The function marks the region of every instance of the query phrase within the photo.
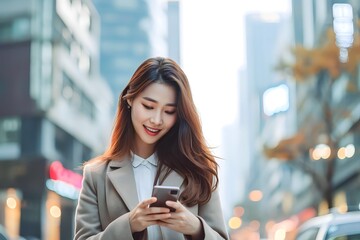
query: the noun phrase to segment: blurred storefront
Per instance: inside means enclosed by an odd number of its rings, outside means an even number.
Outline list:
[[[0,0],[0,223],[12,237],[22,236],[38,239],[72,239],[73,234],[74,212],[81,183],[81,166],[83,162],[102,152],[106,145],[112,123],[113,96],[106,82],[99,74],[99,16],[90,0],[59,1],[31,0],[20,0],[8,1]]]
[[[60,162],[55,161],[49,165],[45,159],[26,159],[22,160],[1,161],[0,178],[0,222],[5,228],[11,237],[23,236],[44,239],[71,239],[73,234],[73,220],[75,207],[81,184],[82,176],[78,173],[63,168]]]

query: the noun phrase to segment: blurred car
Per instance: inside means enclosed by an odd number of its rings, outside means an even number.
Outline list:
[[[298,231],[296,236],[296,240],[360,240],[360,211],[353,211],[355,212],[339,213],[335,212],[320,216],[310,219],[301,225]]]

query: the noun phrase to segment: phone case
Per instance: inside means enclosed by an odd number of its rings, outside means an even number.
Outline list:
[[[161,186],[157,185],[153,187],[152,197],[153,196],[157,197],[157,202],[154,203],[149,206],[152,207],[164,207],[169,208],[171,212],[174,212],[176,210],[173,208],[169,207],[164,203],[169,200],[171,201],[175,201],[175,203],[178,199],[180,190],[179,187],[173,186]]]

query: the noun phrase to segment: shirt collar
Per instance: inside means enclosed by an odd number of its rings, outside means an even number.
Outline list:
[[[146,159],[143,158],[133,153],[132,154],[132,159],[131,161],[134,168],[135,168],[142,164],[150,163],[152,166],[157,167],[158,159],[157,160],[157,155],[154,153]]]

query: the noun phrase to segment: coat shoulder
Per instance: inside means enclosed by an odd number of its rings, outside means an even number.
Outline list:
[[[92,174],[101,173],[108,171],[109,168],[113,169],[114,168],[124,167],[125,165],[129,164],[130,160],[130,157],[125,157],[118,159],[106,159],[99,157],[98,157],[89,161],[84,164],[84,172],[91,172]]]
[[[105,171],[109,163],[109,161],[104,160],[97,158],[95,158],[90,161],[86,163],[85,162],[84,168],[84,172],[99,173],[101,173]]]

